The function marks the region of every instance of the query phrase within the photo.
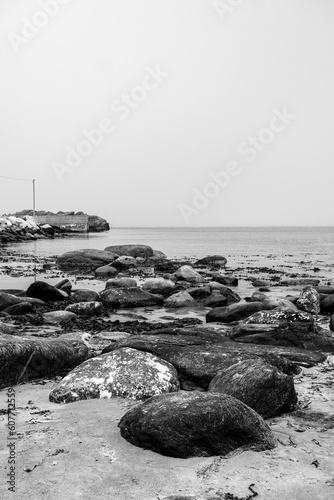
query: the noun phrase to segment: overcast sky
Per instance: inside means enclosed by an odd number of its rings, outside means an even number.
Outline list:
[[[333,225],[334,137],[334,2],[330,0],[161,0],[0,0],[1,111],[0,116],[0,175],[28,179],[36,178],[37,209],[82,211],[103,216],[114,226],[186,226],[263,225]],[[32,183],[0,179],[1,193],[0,214],[32,207]]]

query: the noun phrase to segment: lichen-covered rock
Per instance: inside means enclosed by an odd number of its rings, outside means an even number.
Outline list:
[[[53,375],[57,375],[65,369],[75,367],[87,359],[90,355],[89,350],[85,343],[81,341],[72,341],[61,339],[42,339],[1,334],[0,339],[0,388],[6,387],[34,379]]]
[[[227,263],[227,259],[225,257],[218,255],[214,255],[212,256],[208,256],[203,258],[196,261],[195,266],[205,266],[220,267],[225,267]]]
[[[123,278],[117,278],[109,279],[106,283],[105,288],[128,288],[137,287],[137,282],[135,279],[131,278],[121,277]]]
[[[122,307],[126,308],[151,306],[163,304],[163,297],[158,295],[151,294],[142,290],[138,287],[124,288],[108,288],[99,294],[100,300],[105,306],[112,308],[118,308]]]
[[[238,321],[246,318],[259,311],[261,311],[265,308],[261,302],[250,302],[245,304],[240,304],[238,303],[230,305],[226,307],[218,307],[213,309],[207,313],[206,318],[206,322],[217,322],[228,323],[234,321]]]
[[[276,324],[282,326],[286,326],[293,323],[302,323],[311,330],[313,331],[314,327],[314,319],[312,315],[306,312],[299,312],[274,310],[265,311],[261,311],[254,314],[249,317],[245,321],[246,324]]]
[[[259,451],[270,449],[276,447],[276,440],[264,420],[253,410],[238,400],[228,395],[212,393],[189,392],[156,396],[127,412],[118,423],[122,437],[132,444],[168,456],[183,458],[211,456],[224,456],[237,449]]]
[[[168,295],[173,289],[175,285],[171,280],[167,280],[163,278],[152,278],[145,280],[145,281],[142,287],[143,289],[144,290],[154,294]]]
[[[102,312],[102,303],[97,301],[92,301],[94,302],[81,302],[73,304],[70,305],[66,307],[65,311],[68,311],[73,313],[79,316],[88,317],[97,316],[101,314]]]
[[[137,263],[135,258],[130,256],[120,256],[112,262],[112,266],[118,270],[123,270],[137,266]]]
[[[76,290],[71,296],[72,300],[78,303],[81,302],[91,302],[98,301],[99,296],[97,292],[92,290],[80,289],[82,290]]]
[[[219,372],[211,381],[208,391],[228,394],[238,399],[253,409],[264,418],[272,417],[286,411],[290,411],[294,409],[297,402],[297,397],[292,376],[285,374],[277,368],[260,359],[248,359],[235,364]]]
[[[182,280],[190,282],[194,282],[194,283],[203,281],[203,277],[189,265],[185,265],[181,267],[175,272],[175,276],[180,280]]]
[[[197,307],[198,305],[197,303],[190,294],[185,291],[181,291],[172,295],[165,301],[164,306],[167,308],[171,308],[192,307]]]
[[[158,358],[154,355],[129,348],[121,348],[109,354],[105,354],[91,359],[83,363],[65,377],[51,392],[49,397],[51,401],[58,403],[66,403],[84,399],[122,397],[132,399],[146,399],[158,394],[179,391],[179,384],[175,368],[167,362]]]
[[[114,245],[106,247],[104,251],[115,253],[121,256],[130,256],[135,258],[138,257],[142,257],[146,259],[153,256],[154,252],[152,248],[148,245],[132,244],[127,244],[123,245]]]
[[[299,309],[316,315],[320,313],[320,297],[318,293],[313,286],[308,286],[302,290],[296,304]]]

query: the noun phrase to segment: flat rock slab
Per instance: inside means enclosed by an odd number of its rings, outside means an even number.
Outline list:
[[[111,353],[102,355],[88,360],[79,366],[64,378],[50,393],[50,401],[57,403],[67,403],[85,399],[121,397],[132,399],[145,399],[166,392],[179,391],[179,384],[175,368],[167,362],[158,358],[154,355],[129,348],[121,348]]]
[[[112,308],[123,308],[142,307],[158,305],[163,305],[163,297],[158,295],[151,294],[142,290],[138,287],[124,288],[112,288],[114,287],[106,289],[99,294],[99,300],[106,306]]]
[[[264,309],[264,305],[260,302],[252,302],[244,304],[233,304],[226,307],[218,307],[213,309],[207,313],[206,318],[206,322],[218,322],[227,323],[242,320],[250,316],[255,313]]]
[[[26,382],[30,380],[47,376],[58,374],[66,368],[72,368],[80,364],[88,358],[90,354],[87,346],[81,341],[68,341],[61,339],[37,339],[2,334],[0,337],[0,388],[6,387],[10,385],[15,385],[19,382]]]
[[[213,456],[224,456],[238,449],[258,451],[272,449],[276,446],[276,441],[269,428],[261,417],[253,410],[238,400],[226,394],[189,392],[185,393],[180,393],[157,396],[150,399],[126,413],[119,422],[119,426],[122,437],[132,444],[167,456],[183,458]]]
[[[294,410],[297,402],[297,397],[292,377],[283,373],[282,371],[260,359],[250,359],[235,364],[224,370],[221,370],[213,379],[210,384],[208,391],[228,394],[238,399],[253,409],[264,418],[269,418],[284,412]]]

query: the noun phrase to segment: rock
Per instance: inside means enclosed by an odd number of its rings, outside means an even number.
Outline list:
[[[73,313],[79,316],[87,317],[98,316],[102,314],[102,303],[97,301],[92,301],[94,302],[81,302],[73,304],[70,305],[66,307],[65,311],[68,311]]]
[[[289,279],[281,280],[278,285],[286,286],[290,286],[303,285],[308,286],[306,285],[311,285],[315,286],[319,285],[320,281],[319,279],[309,278],[291,278]]]
[[[52,312],[44,313],[43,317],[45,322],[49,324],[58,324],[62,322],[69,322],[75,320],[77,316],[73,312],[67,311],[54,311]]]
[[[331,331],[334,331],[334,315],[332,315],[330,320],[330,324],[329,326]]]
[[[111,308],[115,308],[124,307],[124,308],[141,307],[159,305],[163,305],[163,297],[158,295],[151,294],[147,292],[142,290],[138,287],[124,288],[108,288],[99,294],[100,301],[106,306]]]
[[[297,312],[285,310],[286,311],[277,310],[273,309],[268,311],[260,311],[252,315],[246,319],[245,324],[276,324],[282,326],[288,326],[297,323],[301,323],[305,325],[305,331],[314,331],[314,319],[312,315],[306,312]]]
[[[83,249],[67,252],[57,258],[56,265],[63,271],[77,271],[92,272],[96,269],[106,264],[110,264],[119,256],[111,252],[101,250],[91,249]]]
[[[138,266],[135,258],[130,256],[120,256],[115,260],[113,261],[112,266],[117,269],[119,270],[123,270]]]
[[[170,293],[173,289],[175,285],[174,284],[171,280],[167,280],[163,278],[153,278],[145,280],[145,281],[142,287],[143,289],[144,290],[154,294],[160,294],[164,296],[170,294]]]
[[[225,307],[218,307],[213,309],[207,313],[206,318],[206,322],[217,322],[228,323],[234,321],[238,321],[248,317],[255,313],[264,309],[263,303],[259,302],[250,302],[252,303],[240,304],[233,304],[229,306]]]
[[[51,392],[49,397],[50,401],[57,403],[68,403],[84,399],[122,397],[133,399],[146,399],[152,396],[167,392],[179,391],[179,385],[176,371],[173,366],[151,354],[142,352],[129,348],[121,348],[109,354],[105,354],[86,361],[66,376]]]
[[[264,300],[262,300],[263,305],[266,311],[267,310],[271,310],[278,309],[278,308],[283,311],[286,310],[286,311],[297,312],[298,310],[296,306],[289,300],[288,299],[272,298],[267,298]]]
[[[99,296],[98,293],[92,290],[80,289],[82,290],[77,290],[73,293],[71,297],[73,301],[77,303],[82,302],[93,302],[98,301]]]
[[[72,286],[71,282],[67,279],[65,279],[54,285],[55,287],[56,288],[65,292],[66,294],[70,295],[72,290]]]
[[[22,337],[2,334],[0,337],[0,388],[11,386],[34,379],[59,374],[65,369],[74,367],[86,360],[89,356],[89,351],[86,345],[80,341],[67,341],[60,339],[39,339],[28,337]]]
[[[180,280],[182,280],[190,282],[202,282],[203,280],[202,276],[190,266],[189,265],[185,265],[180,267],[179,268],[175,273],[175,276]]]
[[[162,252],[163,251],[155,250],[153,248],[153,256],[149,258],[154,262],[157,262],[166,260],[167,259],[167,255]]]
[[[101,232],[105,231],[109,231],[110,229],[109,223],[104,219],[98,216],[94,215],[89,215],[88,218],[88,232],[91,233]]]
[[[318,286],[314,286],[313,288],[320,294],[333,294],[334,292],[334,287],[332,286],[324,285],[320,285]]]
[[[318,292],[311,286],[308,286],[302,290],[296,304],[299,309],[316,315],[320,313],[320,297]]]
[[[270,282],[264,280],[256,279],[252,282],[252,286],[255,287],[268,287],[270,286]]]
[[[240,302],[241,300],[240,296],[234,292],[229,288],[223,285],[221,285],[220,290],[220,294],[226,297],[227,297],[227,305],[229,305]]]
[[[11,325],[7,325],[7,324],[0,321],[0,334],[13,335],[20,335],[20,333],[16,328]]]
[[[260,451],[275,448],[276,442],[269,428],[264,421],[256,412],[233,397],[224,394],[188,392],[156,396],[127,412],[118,423],[122,437],[132,444],[168,456],[183,458],[210,456],[224,456],[238,449]]]
[[[259,292],[270,292],[270,288],[268,287],[259,287]]]
[[[227,263],[227,259],[225,257],[218,255],[214,255],[212,256],[208,256],[199,260],[195,262],[195,266],[205,266],[220,267],[225,267]]]
[[[268,296],[263,293],[259,292],[254,292],[250,298],[249,301],[252,302],[262,302],[268,300]]]
[[[320,303],[320,308],[321,314],[326,314],[328,313],[333,314],[334,312],[334,294],[329,294],[326,298],[322,299]]]
[[[196,287],[191,287],[187,288],[187,293],[191,295],[195,300],[200,301],[201,301],[205,299],[211,295],[211,290],[210,286],[200,286]]]
[[[228,297],[223,295],[217,294],[213,294],[202,301],[202,306],[205,307],[216,308],[226,306],[228,305]]]
[[[224,276],[219,273],[210,273],[210,275],[213,281],[217,282],[223,285],[232,286],[238,286],[238,280],[237,278],[232,276],[228,276],[224,275]]]
[[[264,418],[272,417],[287,411],[291,411],[295,408],[297,401],[297,397],[292,377],[283,373],[282,371],[260,359],[249,359],[233,365],[226,369],[220,371],[212,380],[209,386],[208,392],[217,392],[227,394],[236,398],[257,412]]]
[[[106,283],[105,289],[112,288],[130,288],[137,287],[137,282],[135,279],[122,277],[123,278],[119,278],[109,279]]]
[[[41,300],[33,298],[22,296],[18,296],[14,295],[4,292],[0,292],[0,311],[4,311],[5,310],[11,306],[22,303],[23,302],[28,302],[32,304],[34,306],[41,306],[46,304]]]
[[[22,315],[26,314],[31,313],[34,311],[33,305],[31,303],[27,302],[20,302],[22,303],[15,304],[5,309],[3,312],[12,315]]]
[[[172,295],[168,298],[166,300],[164,304],[165,308],[171,308],[192,307],[196,307],[198,306],[197,302],[193,299],[191,295],[185,291],[182,291]]]
[[[144,245],[130,244],[132,245],[114,245],[106,247],[105,251],[114,253],[120,256],[130,256],[135,258],[138,257],[142,257],[146,259],[154,255],[153,250],[150,246]]]
[[[94,272],[96,277],[98,278],[102,277],[101,278],[109,277],[107,278],[113,277],[117,275],[119,271],[114,267],[110,265],[103,265],[105,266],[98,267]]]
[[[26,293],[28,297],[36,298],[48,302],[63,301],[68,297],[66,293],[45,282],[40,281],[36,281],[30,285],[27,290]]]

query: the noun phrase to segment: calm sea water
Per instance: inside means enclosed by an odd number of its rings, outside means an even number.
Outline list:
[[[288,256],[298,259],[318,260],[334,264],[334,227],[261,227],[177,228],[169,228],[114,228],[105,233],[82,235],[78,235],[50,240],[41,240],[8,246],[5,248],[24,253],[31,252],[41,256],[59,255],[67,251],[83,248],[92,248],[103,249],[109,245],[132,243],[147,244],[158,250],[165,252],[169,258],[178,257],[191,257],[200,258],[210,254],[219,254],[229,257],[235,264],[243,256],[258,258],[262,260],[272,256],[281,257]]]

